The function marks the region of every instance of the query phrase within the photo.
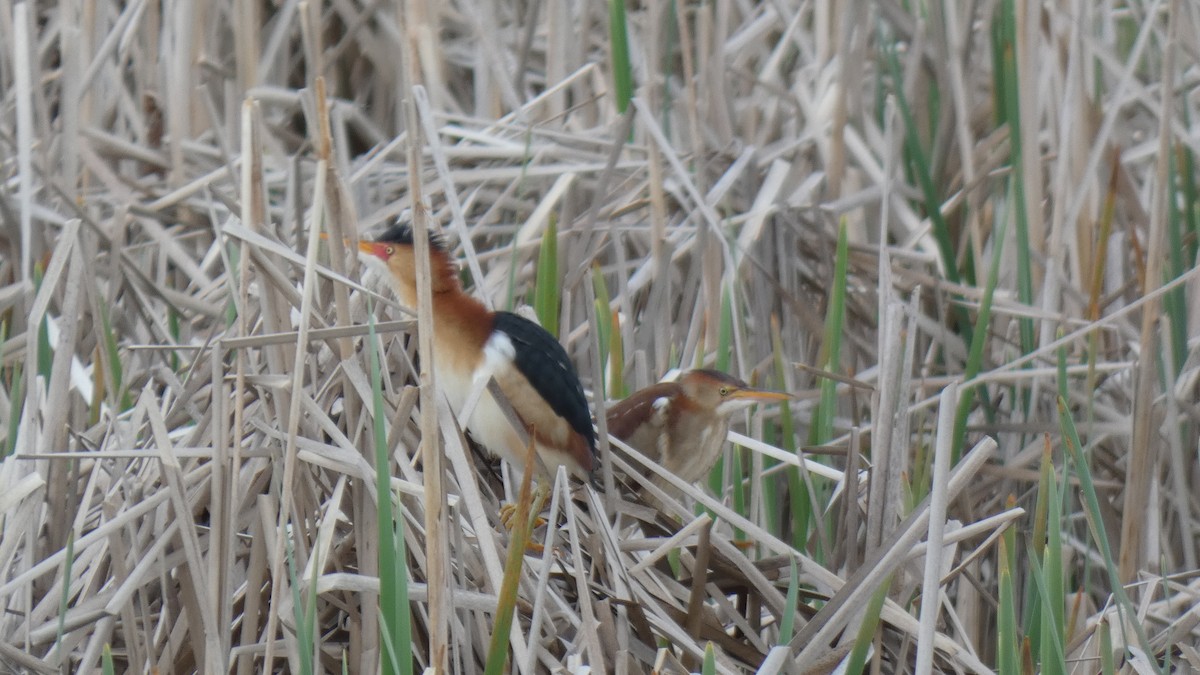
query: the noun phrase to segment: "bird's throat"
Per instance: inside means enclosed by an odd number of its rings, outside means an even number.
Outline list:
[[[493,324],[492,315],[480,301],[465,293],[456,287],[435,289],[431,295],[435,354],[447,352],[461,352],[480,354],[492,330]],[[405,305],[415,310],[418,306],[416,288],[401,288],[401,298]]]

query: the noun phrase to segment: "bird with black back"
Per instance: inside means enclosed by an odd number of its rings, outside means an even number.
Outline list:
[[[538,324],[512,312],[493,311],[462,289],[454,260],[441,236],[430,236],[429,263],[431,274],[433,330],[433,363],[439,392],[447,398],[451,409],[460,414],[472,393],[493,378],[535,447],[545,477],[552,477],[561,465],[582,480],[591,481],[600,464],[589,405],[576,371],[561,343]],[[417,272],[412,226],[398,222],[371,241],[359,241],[359,251],[382,263],[402,303],[411,308],[417,308]],[[527,444],[494,396],[485,389],[463,425],[476,443],[524,472]],[[542,503],[549,488],[548,481],[539,481],[539,498],[535,503]]]

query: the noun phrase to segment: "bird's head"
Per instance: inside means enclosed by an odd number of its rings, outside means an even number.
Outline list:
[[[359,241],[359,251],[379,260],[386,266],[394,281],[406,297],[410,291],[415,298],[416,278],[416,264],[413,231],[410,225],[397,223],[393,225],[372,241]],[[444,241],[441,237],[431,233],[429,237],[430,263],[432,274],[432,288],[435,293],[452,290],[460,290],[454,265]]]
[[[689,370],[682,374],[679,381],[684,395],[695,405],[717,416],[727,416],[737,411],[742,410],[756,403],[791,399],[790,394],[756,389],[740,379],[719,371],[706,369]]]

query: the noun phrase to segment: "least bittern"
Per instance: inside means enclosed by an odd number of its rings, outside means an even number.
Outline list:
[[[675,382],[662,382],[643,389],[608,408],[606,420],[609,433],[625,442],[689,483],[698,480],[709,473],[722,451],[730,426],[731,415],[756,403],[790,399],[788,394],[756,389],[737,378],[716,370],[700,369],[683,372]]]
[[[552,477],[560,465],[582,479],[589,480],[599,463],[589,406],[576,372],[564,348],[551,334],[535,323],[511,312],[492,311],[462,290],[451,256],[440,237],[430,236],[430,257],[434,346],[433,361],[438,386],[455,412],[461,412],[471,392],[493,376],[534,444],[538,455]],[[526,445],[490,392],[484,391],[464,425],[473,439],[490,452],[524,471]],[[373,241],[359,241],[359,250],[383,262],[402,302],[413,309],[417,306],[416,270],[412,229],[397,223]]]

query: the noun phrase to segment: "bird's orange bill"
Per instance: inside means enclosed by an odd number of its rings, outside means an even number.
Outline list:
[[[383,259],[387,259],[385,244],[362,240],[358,240],[358,249],[360,252],[375,256]],[[322,232],[318,236],[325,241],[331,239],[327,233]],[[343,239],[344,243],[349,246],[353,243],[348,239]]]
[[[375,256],[386,261],[388,258],[388,244],[382,243],[359,240],[358,244],[358,248],[360,252]]]
[[[729,395],[729,399],[737,399],[759,401],[790,400],[793,398],[790,394],[779,392],[747,388],[733,391]]]

